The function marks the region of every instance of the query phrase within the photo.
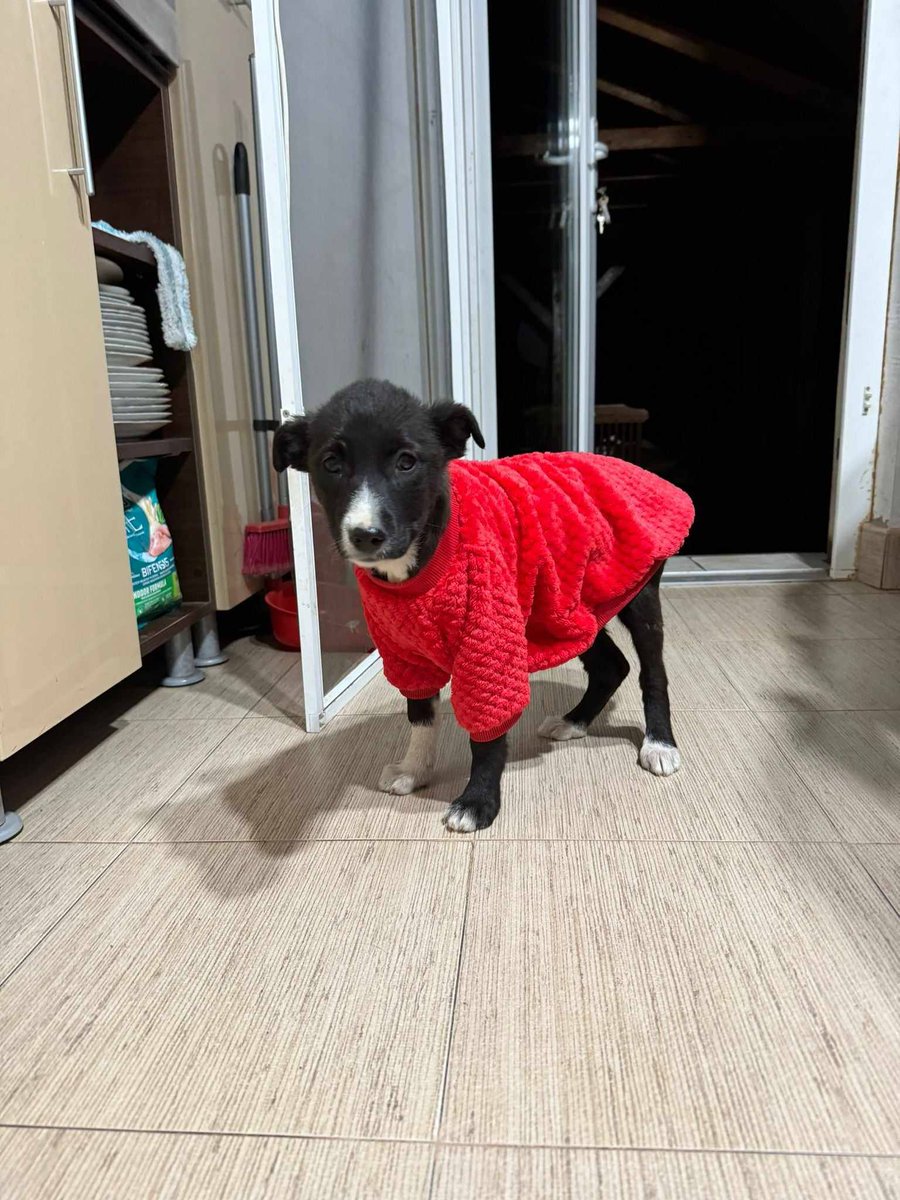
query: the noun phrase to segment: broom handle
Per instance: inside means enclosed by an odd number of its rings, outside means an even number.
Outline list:
[[[249,59],[251,87],[251,99],[253,116],[256,171],[261,248],[261,265],[263,281],[263,295],[266,324],[266,338],[272,417],[277,422],[281,422],[280,384],[274,328],[272,289],[266,218],[265,193],[265,183],[259,151],[260,141],[258,111],[255,54],[250,54]],[[279,505],[285,506],[289,504],[287,472],[282,472],[277,475]]]
[[[243,143],[237,142],[234,151],[234,179],[246,338],[248,367],[260,501],[260,515],[263,522],[273,520],[274,514],[267,433],[263,424],[266,420],[254,263],[250,203],[250,176],[247,152]]]

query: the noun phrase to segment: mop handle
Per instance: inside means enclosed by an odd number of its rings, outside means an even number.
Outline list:
[[[250,204],[250,175],[248,157],[245,145],[238,141],[234,151],[234,188],[236,201],[240,263],[247,348],[247,355],[260,501],[261,520],[265,522],[274,519],[273,499],[269,461],[268,436],[264,426],[266,419],[259,323],[257,304]]]

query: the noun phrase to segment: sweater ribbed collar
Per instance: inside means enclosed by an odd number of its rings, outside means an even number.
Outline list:
[[[400,582],[393,582],[376,577],[372,571],[353,566],[360,584],[374,586],[395,594],[409,596],[423,594],[435,586],[443,576],[455,558],[459,537],[459,523],[457,499],[451,486],[450,499],[450,511],[447,525],[432,556],[422,569],[410,579]]]

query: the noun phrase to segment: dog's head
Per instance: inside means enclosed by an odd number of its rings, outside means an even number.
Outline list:
[[[365,568],[382,570],[391,578],[406,578],[415,566],[420,541],[446,490],[446,470],[449,460],[463,456],[470,435],[481,448],[485,445],[474,415],[464,406],[446,401],[428,407],[404,390],[384,381],[364,380],[344,388],[313,414],[288,420],[275,434],[272,459],[278,472],[290,467],[307,472],[325,512],[338,550],[348,559]]]

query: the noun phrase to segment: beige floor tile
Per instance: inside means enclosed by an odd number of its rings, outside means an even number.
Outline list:
[[[760,639],[755,641],[706,643],[705,652],[710,662],[715,662],[751,708],[759,710],[795,710],[900,709],[900,639],[878,640],[840,640],[794,639],[786,641]]]
[[[439,1151],[431,1200],[590,1200],[596,1196],[616,1200],[876,1200],[888,1200],[900,1196],[900,1159],[812,1157],[806,1156],[503,1148],[453,1147]]]
[[[302,717],[305,711],[301,665],[299,654],[289,669],[255,705],[251,712],[253,716],[278,717],[284,715]],[[323,652],[323,671],[324,687],[326,692],[349,673],[362,659],[362,655],[339,652]]]
[[[636,759],[643,732],[641,711],[615,708],[610,715],[595,722],[584,740],[552,743],[536,734],[543,712],[531,713],[511,735],[511,760],[503,779],[503,806],[499,819],[481,838],[579,838],[617,840],[783,840],[840,841],[833,825],[755,715],[747,712],[679,712],[673,723],[683,758],[682,770],[669,778],[658,778],[641,769]],[[568,689],[554,689],[562,703],[544,703],[552,711],[565,711],[570,697]]]
[[[883,594],[881,590],[855,580],[827,580],[822,585],[834,593],[847,596],[870,595],[876,595]]]
[[[669,682],[670,701],[673,711],[698,710],[741,710],[747,707],[746,702],[726,676],[718,662],[709,654],[705,645],[698,640],[686,635],[665,639],[665,661]],[[642,702],[639,680],[639,661],[625,629],[614,628],[613,639],[629,660],[631,672],[615,696],[614,706],[627,709],[640,709]],[[540,706],[543,702],[539,694],[550,695],[545,686],[546,682],[564,681],[574,688],[583,691],[587,679],[581,664],[577,659],[559,668],[532,676],[532,706]],[[573,701],[577,694],[572,691]]]
[[[602,1146],[828,1152],[895,1153],[900,1143],[896,1080],[900,1077],[899,920],[850,850],[838,846],[477,843],[442,1134],[449,1141]]]
[[[432,1151],[429,1146],[388,1143],[247,1137],[52,1130],[0,1129],[0,1194],[10,1200],[234,1200],[426,1200]]]
[[[119,722],[113,726],[74,721],[49,733],[3,764],[1,780],[6,805],[19,811],[25,825],[19,841],[119,842],[130,840],[157,810],[239,723],[233,720],[195,721],[158,720],[154,721]]]
[[[189,720],[220,718],[240,718],[252,709],[289,671],[299,675],[299,654],[250,636],[231,643],[225,649],[230,658],[227,664],[206,670],[204,682],[178,689],[158,687],[158,675],[142,671],[112,691],[101,702],[107,708],[114,706],[115,712],[131,721],[166,718]]]
[[[90,886],[119,853],[118,846],[76,845],[29,845],[18,840],[0,850],[0,924],[2,928],[0,939],[0,983],[5,978]]]
[[[279,717],[284,715],[292,717],[303,717],[305,711],[302,672],[298,658],[296,665],[290,668],[273,686],[269,691],[256,702],[250,713],[251,717]]]
[[[197,1131],[310,1134],[416,1138],[431,1136],[441,1082],[471,846],[450,840],[444,843],[319,843],[261,849],[255,846],[128,847],[69,916],[40,945],[0,992],[0,1124]]]
[[[900,592],[890,592],[868,591],[868,594],[858,594],[851,597],[851,602],[856,610],[862,614],[864,620],[877,620],[887,627],[895,634],[900,634]]]
[[[381,714],[393,716],[406,715],[406,701],[396,689],[380,673],[369,683],[350,701],[342,711],[342,716],[357,716],[363,714]],[[449,688],[444,690],[444,707],[449,708]]]
[[[791,761],[795,769],[830,817],[843,839],[854,842],[900,842],[900,712],[872,712],[790,713],[762,713],[760,718]]]
[[[854,852],[864,865],[889,902],[900,914],[900,845],[871,845],[856,847]]]
[[[441,725],[440,768],[432,785],[410,796],[389,796],[377,788],[382,767],[401,758],[409,738],[407,717],[374,715],[338,718],[318,734],[308,736],[296,722],[248,718],[203,765],[139,835],[145,841],[295,841],[301,839],[443,839],[447,836],[440,819],[446,807],[462,790],[470,755],[463,735],[451,718]]]
[[[816,584],[791,587],[766,586],[681,588],[669,601],[691,634],[702,641],[737,641],[763,638],[854,639],[892,637],[894,631],[876,612],[861,608],[846,597],[832,593]]]
[[[674,639],[667,638],[664,655],[669,682],[670,700],[673,710],[742,709],[747,706],[738,691],[727,677],[716,660],[710,656],[704,643],[692,638],[683,637]],[[631,662],[631,672],[617,695],[620,705],[634,707],[642,703],[639,683],[639,662],[629,639],[617,630],[614,638]]]

